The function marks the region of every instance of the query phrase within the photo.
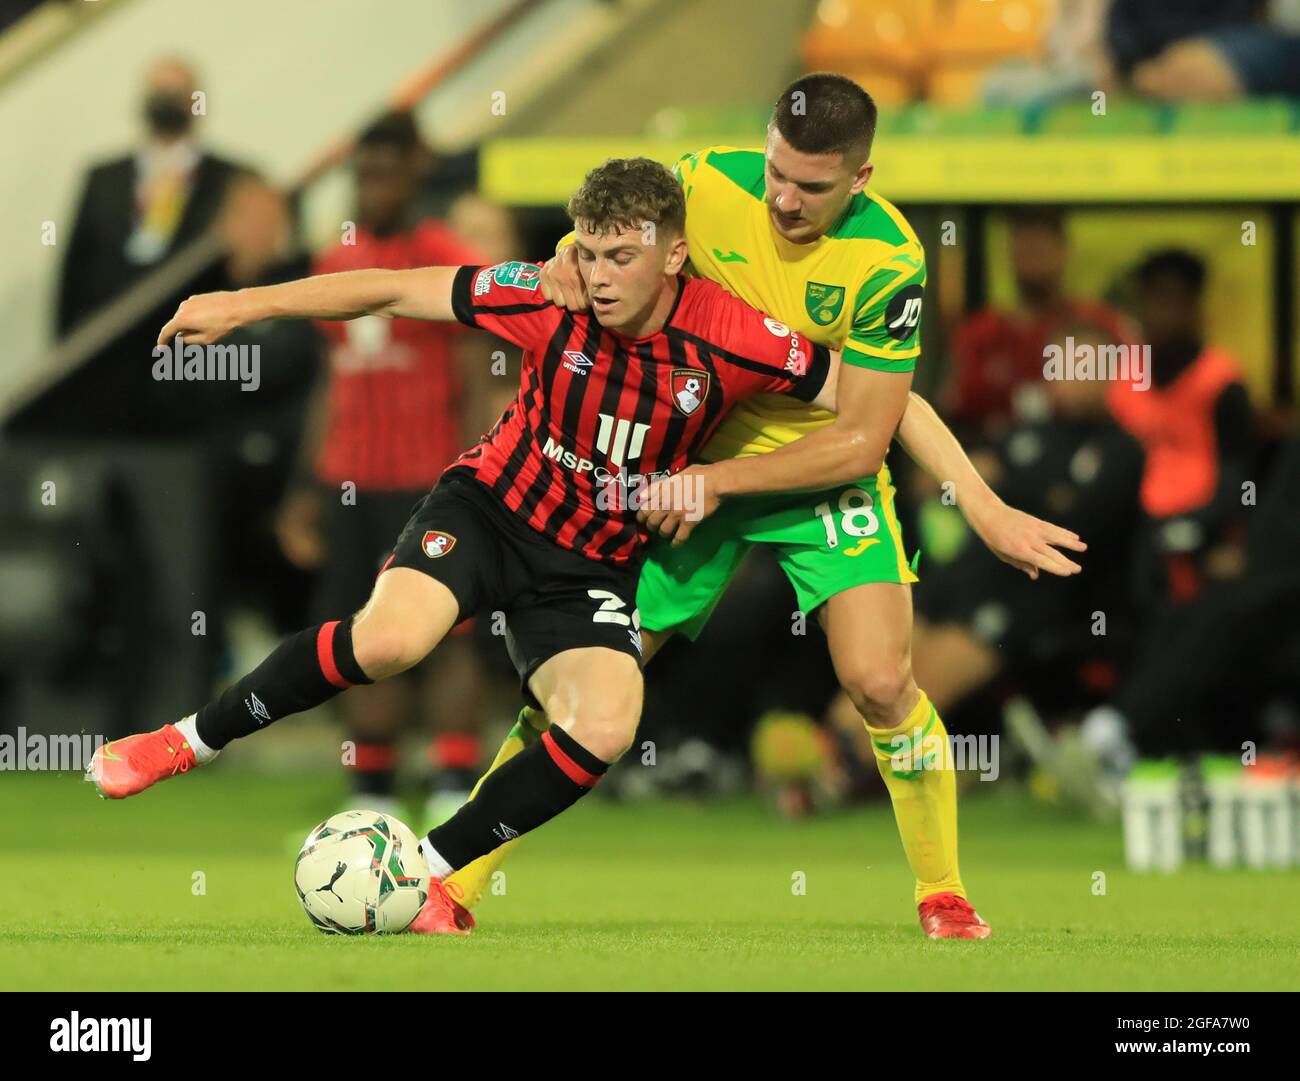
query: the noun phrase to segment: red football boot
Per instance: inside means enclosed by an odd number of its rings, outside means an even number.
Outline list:
[[[933,939],[982,939],[990,937],[991,929],[966,900],[952,893],[940,893],[926,898],[917,906],[922,928],[927,937]]]
[[[466,935],[477,926],[472,913],[451,896],[447,888],[440,879],[431,876],[429,894],[424,904],[412,922],[407,928],[408,932],[420,934],[453,934]]]
[[[96,748],[86,772],[86,779],[92,781],[103,798],[120,799],[136,794],[160,781],[188,771],[197,765],[195,753],[185,738],[173,724],[167,724],[156,731],[129,736]]]

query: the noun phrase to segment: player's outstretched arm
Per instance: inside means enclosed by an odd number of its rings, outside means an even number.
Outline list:
[[[1010,507],[998,497],[980,475],[954,435],[925,399],[911,392],[896,437],[916,463],[941,484],[951,484],[959,508],[974,531],[994,554],[1036,580],[1041,570],[1063,577],[1080,572],[1082,568],[1057,548],[1083,552],[1088,546],[1073,532]]]
[[[351,319],[365,315],[444,321],[455,320],[452,304],[452,286],[459,267],[431,267],[408,270],[369,269],[314,276],[279,284],[232,291],[201,294],[187,298],[159,334],[158,345],[166,344],[178,334],[191,344],[207,344],[219,340],[239,327],[271,318]]]
[[[836,418],[832,423],[776,450],[756,456],[723,460],[710,467],[709,476],[720,498],[769,492],[814,490],[856,480],[877,473],[908,401],[912,372],[881,372],[845,363],[836,364],[837,384],[832,386]],[[819,397],[818,404],[829,405]]]
[[[671,483],[658,481],[653,498],[639,516],[648,529],[673,538],[675,546],[685,542],[697,522],[715,511],[722,500],[734,496],[787,491],[816,490],[878,473],[906,402],[913,373],[880,372],[841,362],[830,366],[838,381],[822,388],[815,404],[830,406],[832,393],[837,415],[832,423],[773,451],[755,456],[722,460],[711,465],[692,465],[673,478],[677,490],[693,492],[692,507],[678,506]]]

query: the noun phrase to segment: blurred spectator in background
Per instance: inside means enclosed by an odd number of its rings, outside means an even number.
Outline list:
[[[1083,745],[1100,769],[1099,794],[1113,805],[1119,782],[1137,758],[1212,749],[1241,754],[1247,740],[1256,742],[1259,750],[1300,751],[1300,637],[1291,632],[1300,602],[1300,438],[1292,437],[1277,459],[1270,481],[1261,487],[1258,507],[1249,508],[1247,543],[1222,547],[1209,565],[1205,588],[1191,602],[1159,610],[1142,636],[1136,658],[1109,702],[1086,715],[1081,732]],[[1272,731],[1254,722],[1267,711],[1281,722]]]
[[[1044,382],[1047,413],[1014,425],[976,464],[1003,500],[1078,533],[1090,546],[1080,558],[1084,574],[1066,579],[1043,574],[1035,581],[1001,563],[968,531],[953,556],[944,561],[932,556],[914,592],[917,613],[913,641],[913,663],[939,710],[950,710],[1001,675],[1023,682],[1049,669],[1077,695],[1081,671],[1101,647],[1115,644],[1130,611],[1131,566],[1143,456],[1140,445],[1116,423],[1106,403],[1108,386],[1103,373],[1096,378],[1062,378]],[[1119,344],[1106,329],[1085,323],[1062,326],[1056,345],[1099,350]],[[1107,639],[1099,640],[1090,633],[1092,612],[1104,601],[1108,616]],[[834,719],[857,736],[859,729],[842,710]]]
[[[468,403],[488,377],[491,347],[455,326],[416,320],[371,318],[319,324],[329,351],[329,375],[312,407],[303,446],[303,471],[281,514],[278,531],[287,556],[298,566],[320,569],[315,608],[321,621],[345,618],[365,604],[380,566],[415,507],[468,440],[461,421]],[[396,742],[409,721],[433,715],[438,732],[433,745],[435,780],[428,813],[431,820],[453,812],[467,796],[478,769],[484,691],[481,670],[470,636],[454,635],[409,677],[359,688],[340,702],[354,754],[351,764],[356,804],[380,811],[396,810]],[[395,111],[378,120],[361,135],[353,156],[357,222],[344,224],[344,238],[317,257],[312,272],[322,274],[364,268],[406,269],[425,266],[483,263],[479,254],[442,223],[412,214],[425,152],[411,114]]]
[[[1067,295],[1064,286],[1070,251],[1063,214],[1056,207],[1025,208],[1010,215],[1010,256],[1017,294],[1017,306],[1008,310],[990,307],[967,318],[954,335],[953,366],[947,391],[948,418],[969,433],[996,439],[1019,415],[1041,417],[1045,413],[1044,348],[1065,324],[1086,323],[1102,328],[1110,340],[1120,342],[1133,340],[1127,322],[1119,312],[1099,302]]]
[[[473,191],[460,194],[452,201],[447,214],[448,225],[458,234],[473,244],[487,264],[494,264],[521,258],[522,243],[518,228],[511,210],[487,199]]]
[[[1207,268],[1198,256],[1178,249],[1153,253],[1136,270],[1139,321],[1150,352],[1149,386],[1139,380],[1123,380],[1112,385],[1108,401],[1117,419],[1144,447],[1146,458],[1140,496],[1147,527],[1146,562],[1139,568],[1140,584],[1147,596],[1181,600],[1195,596],[1204,573],[1204,560],[1243,525],[1242,482],[1248,477],[1252,454],[1250,404],[1238,364],[1224,348],[1205,343],[1203,305]]]
[[[274,521],[297,457],[308,400],[319,373],[321,341],[314,325],[300,320],[268,320],[238,329],[225,339],[230,346],[257,346],[261,360],[259,388],[250,394],[233,382],[208,385],[203,396],[203,416],[193,417],[213,455],[213,493],[219,507],[215,519],[222,526],[222,572],[227,581],[221,595],[229,601],[251,602],[257,610],[269,612],[275,628],[290,629],[304,621],[308,576],[286,563],[275,536]],[[240,289],[300,278],[310,273],[310,259],[296,246],[290,209],[284,194],[254,175],[242,174],[231,183],[217,222],[225,251],[221,274],[228,288]]]
[[[224,260],[225,278],[231,289],[246,288],[290,279],[289,275],[310,264],[310,260],[295,246],[292,216],[283,193],[254,174],[242,173],[231,182],[219,216],[219,226],[225,252]]]
[[[448,209],[447,224],[481,254],[483,262],[493,265],[504,262],[527,258],[515,215],[510,209],[493,202],[472,191],[463,193],[452,200]],[[517,393],[521,351],[511,343],[495,339],[493,349],[505,354],[508,360],[502,377],[491,380],[476,407],[468,409],[465,418],[465,428],[470,437],[487,430],[504,409],[510,405]]]
[[[1141,94],[1169,101],[1223,101],[1258,95],[1300,95],[1300,6],[1292,0],[1112,0],[1105,27],[1109,66],[1115,75]]]
[[[61,339],[100,314],[212,228],[232,178],[244,169],[203,149],[195,137],[195,74],[182,60],[159,59],[147,72],[142,107],[146,135],[135,152],[92,168],[83,186],[59,275],[55,333]],[[221,399],[212,382],[184,383],[152,379],[150,360],[158,331],[188,294],[224,288],[221,267],[201,262],[158,283],[151,307],[122,327],[97,332],[74,370],[12,420],[9,429],[16,433],[192,440],[196,416],[204,426]]]
[[[1057,0],[1050,22],[1045,28],[1042,55],[1017,57],[996,65],[985,78],[982,87],[983,103],[989,106],[1014,106],[1044,104],[1066,97],[1086,95],[1097,89],[1100,75],[1105,69],[1104,32],[1108,0]]]
[[[85,181],[62,270],[57,309],[57,332],[62,337],[84,319],[128,289],[169,256],[206,231],[214,221],[237,165],[205,150],[195,137],[196,117],[193,108],[196,79],[194,71],[182,60],[167,57],[154,63],[147,72],[142,103],[146,139],[133,153],[94,167]]]
[[[1153,253],[1136,269],[1139,320],[1150,351],[1150,386],[1127,380],[1112,385],[1107,401],[1121,424],[1142,444],[1146,457],[1139,494],[1143,519],[1134,561],[1137,595],[1146,611],[1130,682],[1140,684],[1151,665],[1170,650],[1171,636],[1192,619],[1210,582],[1239,576],[1244,562],[1247,513],[1243,485],[1249,477],[1252,455],[1250,404],[1237,363],[1224,349],[1205,343],[1202,305],[1207,267],[1197,255],[1176,249]],[[1114,709],[1103,708],[1088,714],[1082,732],[1085,747],[1098,756],[1115,779],[1124,774],[1135,755],[1125,720]],[[1181,718],[1153,708],[1149,693],[1143,719],[1150,726],[1156,717],[1171,723]],[[1194,663],[1177,651],[1183,664]],[[1169,732],[1155,737],[1168,743]]]

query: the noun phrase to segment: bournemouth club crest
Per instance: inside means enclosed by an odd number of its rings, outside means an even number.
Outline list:
[[[690,416],[702,405],[708,393],[710,373],[697,369],[674,369],[671,374],[671,392],[674,406],[684,415]]]
[[[422,540],[422,547],[425,554],[430,558],[438,558],[450,552],[456,542],[456,538],[444,532],[431,530],[425,533]]]

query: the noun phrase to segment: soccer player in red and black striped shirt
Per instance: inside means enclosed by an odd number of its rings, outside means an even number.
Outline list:
[[[667,285],[648,308],[637,312],[638,296],[621,296],[611,279],[610,296],[595,300],[595,314],[559,310],[537,292],[539,267],[511,262],[500,267],[461,268],[452,282],[451,301],[456,317],[467,325],[491,331],[525,349],[520,393],[493,430],[452,464],[450,472],[471,475],[512,513],[554,544],[599,561],[621,566],[639,561],[645,536],[636,519],[635,495],[646,482],[677,471],[690,461],[736,399],[764,390],[790,393],[810,401],[827,389],[828,353],[741,302],[713,283],[664,277]],[[611,238],[588,237],[593,248],[608,247],[603,263],[621,269],[646,246],[632,230]],[[609,321],[630,310],[630,322],[625,333]]]
[[[647,534],[637,521],[638,496],[648,483],[684,468],[735,401],[758,392],[786,392],[828,408],[835,403],[830,353],[704,279],[686,279],[685,208],[681,189],[667,168],[645,159],[611,161],[591,172],[571,203],[593,310],[576,314],[554,307],[539,293],[540,269],[533,264],[357,271],[187,300],[159,336],[162,342],[182,334],[188,345],[212,343],[237,326],[267,318],[344,319],[367,315],[461,321],[509,339],[524,349],[520,390],[491,431],[451,465],[412,515],[362,612],[306,630],[286,640],[256,669],[181,723],[112,743],[92,762],[91,776],[104,796],[122,798],[209,759],[225,744],[286,715],[313,707],[349,687],[394,675],[425,657],[462,617],[490,607],[507,613],[507,644],[529,702],[548,711],[551,731],[486,777],[475,797],[421,843],[437,885],[412,930],[439,930],[468,917],[440,887],[441,878],[563,811],[591,788],[633,740],[642,698],[636,582]]]

